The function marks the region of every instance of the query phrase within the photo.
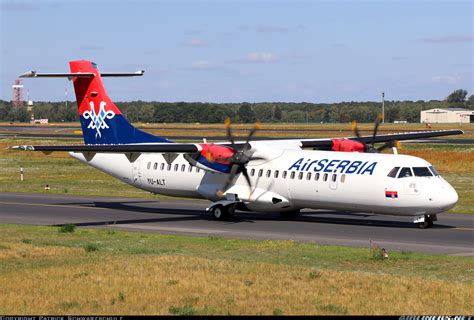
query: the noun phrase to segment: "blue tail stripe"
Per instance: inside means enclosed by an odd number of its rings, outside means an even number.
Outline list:
[[[85,144],[120,144],[143,143],[172,142],[164,138],[158,137],[140,130],[131,125],[125,117],[121,114],[117,114],[111,119],[104,119],[102,123],[99,119],[91,123],[91,119],[85,119],[82,115],[80,118],[83,134]]]

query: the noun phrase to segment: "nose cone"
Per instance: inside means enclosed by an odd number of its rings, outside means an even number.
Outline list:
[[[439,207],[442,211],[446,211],[452,208],[457,204],[458,200],[458,195],[455,189],[448,183],[444,181],[443,182],[439,195],[440,199],[439,200]]]

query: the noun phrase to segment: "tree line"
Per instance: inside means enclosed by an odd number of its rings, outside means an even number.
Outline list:
[[[355,120],[362,123],[373,122],[376,117],[382,110],[382,102],[366,102],[312,103],[303,102],[299,103],[276,102],[260,103],[213,103],[191,102],[148,102],[140,101],[121,102],[115,103],[125,116],[132,122],[157,123],[223,123],[228,116],[236,123],[252,123],[256,121],[267,123],[339,123],[348,122]],[[420,111],[428,109],[437,108],[460,107],[474,110],[474,94],[467,98],[467,90],[459,89],[450,94],[445,100],[415,101],[385,101],[385,122],[401,121],[414,122],[420,122]],[[35,119],[48,118],[50,122],[74,122],[79,121],[76,102],[58,102],[36,102],[32,111]],[[0,121],[15,122],[29,122],[32,116],[26,107],[13,107],[11,102],[0,100]]]

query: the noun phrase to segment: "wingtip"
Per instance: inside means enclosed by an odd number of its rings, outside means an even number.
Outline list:
[[[20,78],[28,78],[35,77],[36,75],[36,71],[31,70],[33,71],[28,71],[18,76]]]

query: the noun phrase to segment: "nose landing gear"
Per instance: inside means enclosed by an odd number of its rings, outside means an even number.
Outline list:
[[[433,226],[433,222],[438,220],[436,215],[421,215],[419,216],[415,216],[414,219],[414,223],[417,223],[419,228],[422,229],[432,228]]]

